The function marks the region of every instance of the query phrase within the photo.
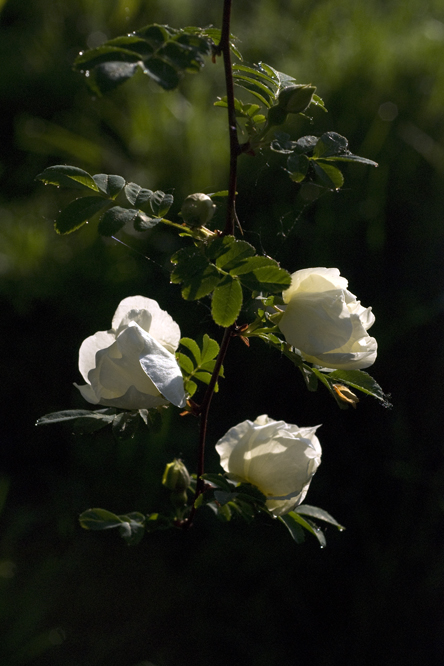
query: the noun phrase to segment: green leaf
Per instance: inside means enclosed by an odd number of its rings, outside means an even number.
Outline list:
[[[229,192],[228,190],[221,190],[223,191],[218,191],[213,193],[209,193],[208,195],[210,198],[214,198],[218,197],[220,198],[224,198],[228,196]]]
[[[150,203],[153,193],[150,189],[143,188],[135,183],[131,182],[125,186],[124,192],[127,199],[131,205],[141,209],[146,203]]]
[[[98,64],[93,68],[91,72],[81,70],[81,73],[89,74],[87,81],[89,86],[94,93],[100,96],[113,90],[127,81],[138,71],[139,63],[121,62],[117,60],[111,60],[111,61]],[[114,56],[118,55],[113,53]]]
[[[237,496],[237,492],[228,492],[220,490],[215,490],[214,493],[214,497],[219,504],[223,506],[229,502],[233,501]]]
[[[215,358],[219,351],[219,346],[217,342],[205,334],[203,338],[202,351],[194,340],[187,338],[182,338],[179,343],[190,350],[193,356],[193,359],[182,353],[178,353],[178,361],[184,375],[185,380],[191,384],[190,388],[192,392],[186,386],[186,390],[193,395],[197,387],[194,382],[190,382],[191,379],[196,379],[206,384],[209,384],[216,364]],[[223,369],[222,366],[219,372],[219,377],[223,377]],[[218,392],[218,385],[216,382],[215,391]]]
[[[290,513],[283,516],[278,517],[280,521],[284,524],[290,533],[292,537],[297,544],[302,544],[305,540],[305,535],[304,531],[298,522],[294,519]]]
[[[308,172],[310,164],[310,159],[306,155],[294,153],[290,155],[287,161],[287,168],[290,173],[291,179],[296,182],[302,182],[305,178]]]
[[[330,161],[354,162],[356,162],[368,165],[377,167],[379,163],[377,163],[372,160],[358,156],[352,154],[347,152],[345,155],[334,156],[327,158],[322,157],[323,160]]]
[[[154,214],[158,217],[163,217],[168,211],[173,203],[173,197],[171,194],[167,194],[160,190],[156,190],[153,194],[150,201],[150,204]]]
[[[118,528],[120,534],[129,545],[134,545],[140,542],[145,530],[145,516],[137,512],[118,516],[104,509],[96,508],[98,509],[90,509],[82,513],[79,518],[80,525],[85,529],[99,531],[109,529]]]
[[[232,267],[236,266],[241,264],[242,260],[255,254],[255,247],[244,241],[237,240],[232,236],[228,236],[218,237],[211,241],[206,248],[205,253],[208,258],[215,263],[218,268],[221,268],[225,271],[230,271]]]
[[[239,314],[242,304],[243,297],[241,285],[237,279],[234,279],[230,276],[226,276],[214,290],[211,310],[213,319],[216,324],[225,327],[232,325],[236,320]]]
[[[327,373],[322,373],[319,369],[315,367],[311,367],[305,364],[303,364],[304,370],[305,370],[312,373],[328,388],[332,394],[334,392],[333,391],[331,387],[331,382],[329,381]]]
[[[139,214],[138,210],[123,208],[119,206],[114,206],[105,212],[100,221],[98,227],[98,234],[109,237],[115,234],[124,226],[129,222],[133,222]]]
[[[180,343],[182,345],[189,349],[192,353],[194,357],[196,365],[200,365],[202,358],[200,349],[197,343],[192,339],[184,337],[186,338],[181,338]]]
[[[278,292],[282,291],[291,285],[291,275],[285,270],[276,265],[270,265],[257,268],[251,272],[240,276],[242,284],[253,291]]]
[[[123,188],[126,182],[124,178],[118,175],[97,174],[93,176],[93,179],[100,191],[100,192],[113,199],[115,199],[120,192]]]
[[[76,69],[87,76],[87,81],[91,89],[99,95],[116,88],[134,75],[139,68],[166,91],[176,88],[185,72],[198,72],[204,64],[203,56],[211,56],[213,41],[204,31],[175,30],[169,27],[154,24],[145,27],[133,34],[115,38],[106,42],[98,48],[79,54],[74,65]]]
[[[230,269],[230,274],[236,276],[252,272],[257,269],[267,266],[271,266],[278,267],[278,263],[274,260],[268,257],[264,256],[253,256],[245,259],[243,258],[240,259],[239,263],[236,263],[235,267]]]
[[[48,414],[40,418],[36,421],[36,425],[48,425],[56,423],[63,423],[70,422],[77,432],[81,434],[92,432],[100,429],[113,422],[116,416],[116,409],[105,408],[100,410],[93,411],[80,409],[78,410],[65,410]]]
[[[384,393],[382,389],[376,381],[367,373],[361,370],[336,370],[325,375],[330,380],[339,381],[342,383],[352,387],[374,397],[382,402],[384,407],[392,407],[390,400],[390,395]]]
[[[206,473],[201,476],[202,479],[208,483],[227,492],[231,492],[233,489],[233,484],[229,482],[225,476],[221,474]]]
[[[195,379],[197,379],[208,385],[210,383],[212,375],[210,372],[204,371],[198,371],[193,375]],[[215,388],[216,393],[217,392],[217,388]]]
[[[321,108],[324,112],[328,112],[324,102],[321,97],[314,93],[312,97],[312,104]]]
[[[294,143],[294,148],[297,153],[302,154],[308,153],[314,149],[318,141],[318,137],[310,135],[302,137]]]
[[[51,184],[60,187],[68,187],[78,189],[86,188],[99,193],[99,188],[92,176],[88,172],[76,167],[65,165],[56,165],[46,169],[36,177],[36,180],[40,180],[46,184]]]
[[[61,212],[58,217],[54,226],[57,233],[62,235],[71,233],[82,226],[99,211],[109,204],[109,200],[91,196],[77,199],[72,202],[65,208]]]
[[[204,334],[203,339],[201,361],[202,364],[215,359],[219,352],[220,347],[218,343],[206,334]]]
[[[309,391],[313,392],[317,390],[318,386],[318,379],[315,373],[307,365],[303,364],[299,364],[299,368],[302,374],[307,387]]]
[[[288,75],[278,71],[266,64],[261,62],[257,65],[252,66],[238,65],[234,65],[233,70],[233,76],[235,84],[246,89],[260,100],[265,106],[270,107],[276,100],[280,91],[284,88],[294,83],[295,79]]]
[[[341,525],[327,512],[321,508],[302,504],[297,507],[294,512],[302,515],[306,515],[323,521],[331,524],[337,527],[341,531],[346,528]]]
[[[234,77],[234,84],[245,89],[257,98],[262,104],[268,108],[271,107],[274,99],[274,95],[266,86],[255,80],[249,77],[238,75]]]
[[[272,141],[270,145],[272,151],[281,153],[286,154],[292,153],[295,147],[296,142],[290,140],[290,135],[286,133],[282,132],[275,132],[275,137]]]
[[[79,521],[82,527],[85,529],[97,531],[119,527],[122,521],[120,519],[116,514],[100,508],[96,508],[94,509],[90,509],[82,513],[79,517]]]
[[[196,266],[196,274],[184,284],[181,292],[182,296],[185,300],[197,300],[213,292],[221,280],[220,275],[216,268],[210,265],[203,267]]]
[[[125,515],[120,515],[122,523],[119,529],[119,533],[128,545],[137,545],[142,539],[145,532],[145,516],[138,512],[132,512]]]
[[[198,388],[196,383],[191,380],[184,380],[184,389],[189,395],[191,397],[194,395],[197,389]]]
[[[242,72],[248,74],[254,78],[262,81],[268,86],[267,89],[273,89],[278,86],[275,74],[276,70],[274,70],[272,75],[266,71],[264,67],[258,66],[252,66],[254,67],[243,65],[237,64],[233,66],[233,71],[235,76],[238,76],[237,72]]]
[[[308,531],[314,536],[316,537],[321,547],[326,547],[326,540],[324,534],[320,528],[316,524],[309,520],[304,519],[301,515],[295,512],[289,512],[292,516],[302,527]]]
[[[189,376],[193,373],[194,369],[194,365],[191,359],[187,355],[179,352],[176,356],[180,367],[182,371],[185,376]]]
[[[133,224],[135,230],[141,232],[151,229],[162,221],[162,218],[155,218],[147,216],[143,211],[139,210],[137,215],[134,219]]]
[[[333,166],[332,165],[319,162],[312,161],[313,168],[318,181],[322,185],[331,189],[340,189],[344,183],[344,178],[340,170]]]
[[[345,153],[347,150],[348,142],[346,138],[334,132],[325,132],[317,141],[313,155],[316,158],[324,157],[324,158]]]
[[[254,485],[249,483],[243,482],[236,486],[236,490],[239,498],[244,499],[248,499],[248,501],[252,501],[253,503],[265,506],[266,496]]]
[[[185,300],[196,300],[212,292],[220,281],[221,277],[215,266],[210,265],[207,258],[203,255],[199,249],[193,246],[179,250],[170,260],[176,265],[171,274],[171,282],[176,283],[183,283],[182,295]]]

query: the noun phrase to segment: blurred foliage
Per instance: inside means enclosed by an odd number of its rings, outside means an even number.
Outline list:
[[[36,175],[52,164],[67,162],[93,172],[117,173],[146,187],[174,193],[176,215],[189,192],[211,192],[226,188],[227,152],[226,112],[211,105],[223,93],[222,66],[208,63],[200,75],[187,77],[176,92],[166,93],[140,75],[103,99],[94,99],[71,65],[79,52],[154,21],[174,26],[220,24],[222,3],[199,0],[32,0],[0,1],[0,93],[2,101],[2,149],[0,160],[0,290],[4,352],[2,359],[2,444],[0,574],[1,663],[7,666],[102,666],[106,664],[174,666],[191,654],[196,666],[246,662],[259,666],[295,663],[295,656],[312,664],[436,664],[443,651],[443,592],[442,525],[444,478],[441,429],[442,373],[444,166],[444,6],[437,0],[317,0],[234,1],[232,31],[247,62],[265,61],[303,82],[315,84],[330,113],[313,110],[315,124],[296,118],[288,124],[295,136],[333,130],[348,137],[351,152],[379,162],[378,170],[359,165],[345,166],[346,186],[341,192],[319,195],[317,188],[298,186],[282,174],[279,155],[245,156],[240,166],[238,213],[248,241],[292,271],[314,265],[339,267],[365,305],[373,305],[380,353],[371,374],[392,395],[393,411],[382,411],[372,400],[361,400],[357,410],[340,411],[326,393],[307,394],[295,369],[253,340],[249,351],[239,342],[226,362],[223,391],[215,397],[208,438],[215,442],[231,425],[265,412],[301,426],[322,422],[323,462],[309,493],[309,503],[326,507],[348,529],[343,535],[328,534],[328,548],[320,551],[313,540],[293,550],[284,529],[264,524],[220,526],[203,514],[190,534],[156,532],[131,549],[112,534],[85,534],[76,523],[78,514],[91,506],[105,506],[119,514],[150,510],[168,499],[168,492],[149,483],[154,474],[160,480],[166,462],[179,455],[191,470],[194,464],[195,422],[173,413],[151,441],[114,441],[101,431],[76,440],[62,427],[34,430],[35,419],[51,411],[86,406],[71,384],[78,379],[77,350],[84,337],[104,328],[120,299],[138,293],[156,298],[182,325],[182,335],[194,338],[204,326],[216,340],[221,334],[210,322],[207,302],[186,303],[169,280],[170,265],[164,258],[180,248],[174,233],[157,227],[142,238],[136,233],[121,237],[129,247],[98,237],[91,224],[73,237],[56,236],[52,221],[71,196],[33,181]],[[217,457],[209,446],[207,470],[218,470]],[[241,368],[260,367],[260,382]],[[217,227],[224,218],[221,205],[214,218]]]

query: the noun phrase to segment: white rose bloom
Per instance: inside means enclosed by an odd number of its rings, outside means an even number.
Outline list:
[[[87,384],[81,386],[75,385],[80,391],[85,399],[90,403],[126,409],[148,409],[171,403],[182,408],[186,402],[182,375],[174,354],[180,339],[180,328],[169,314],[161,309],[156,301],[142,296],[135,296],[122,299],[113,317],[111,330],[99,332],[83,341],[79,353],[79,369]]]
[[[348,281],[340,275],[339,269],[333,268],[309,268],[293,273],[290,287],[283,294],[283,299],[286,304],[284,314],[278,325],[288,343],[299,350],[307,361],[330,368],[343,369],[357,369],[366,368],[374,363],[377,353],[377,341],[368,335],[367,330],[373,325],[375,318],[370,308],[364,308],[352,293],[347,289]]]
[[[312,478],[320,463],[322,450],[318,439],[314,433],[319,426],[303,428],[280,421],[275,421],[266,415],[261,415],[253,422],[247,420],[230,429],[217,443],[216,449],[220,456],[221,465],[230,478],[238,482],[248,482],[255,486],[268,498],[266,502],[267,508],[276,516],[283,515],[291,511],[304,500]]]

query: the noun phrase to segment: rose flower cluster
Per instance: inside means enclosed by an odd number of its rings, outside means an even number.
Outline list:
[[[153,300],[139,295],[122,300],[115,312],[110,330],[97,332],[82,343],[79,354],[79,368],[86,384],[77,387],[88,402],[127,410],[150,409],[170,403],[178,407],[185,407],[186,399],[181,371],[174,355],[180,340],[180,326]],[[348,289],[348,283],[335,268],[311,268],[297,271],[292,275],[291,285],[283,294],[283,313],[278,325],[288,344],[298,350],[306,361],[327,368],[349,370],[367,368],[376,361],[377,341],[367,333],[375,320],[370,308],[365,308]],[[216,444],[222,468],[233,481],[253,484],[265,495],[267,508],[276,517],[291,511],[304,500],[312,478],[320,463],[322,450],[316,434],[317,427],[299,427],[261,415],[254,421],[247,420],[230,429]]]

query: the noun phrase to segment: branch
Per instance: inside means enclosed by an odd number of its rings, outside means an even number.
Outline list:
[[[228,110],[228,124],[230,148],[230,166],[228,196],[226,225],[223,234],[226,235],[234,235],[235,222],[237,222],[237,217],[235,205],[237,174],[237,159],[242,151],[238,139],[236,118],[234,100],[234,88],[230,47],[230,25],[232,0],[224,0],[223,19],[221,37],[218,47],[218,54],[222,53],[223,57]]]
[[[224,0],[221,38],[217,48],[216,53],[223,56],[228,110],[228,122],[230,149],[230,166],[226,226],[222,235],[234,235],[235,222],[238,223],[235,206],[237,174],[237,159],[242,150],[238,140],[234,100],[234,88],[230,48],[230,25],[232,0]],[[196,511],[195,502],[204,489],[204,481],[200,478],[204,472],[204,459],[209,409],[220,370],[225,358],[230,340],[236,327],[235,323],[233,325],[225,329],[223,338],[212,376],[199,410],[200,423],[199,446],[199,452],[196,489],[192,507],[189,516],[181,525],[184,529],[191,527]]]
[[[183,522],[182,527],[186,529],[192,525],[196,511],[195,502],[204,489],[204,481],[200,478],[204,472],[204,461],[208,416],[210,406],[214,391],[215,386],[218,379],[220,370],[225,358],[235,325],[225,329],[223,338],[211,379],[200,407],[200,415],[199,454],[198,461],[197,480],[195,494],[190,514],[188,518]]]

